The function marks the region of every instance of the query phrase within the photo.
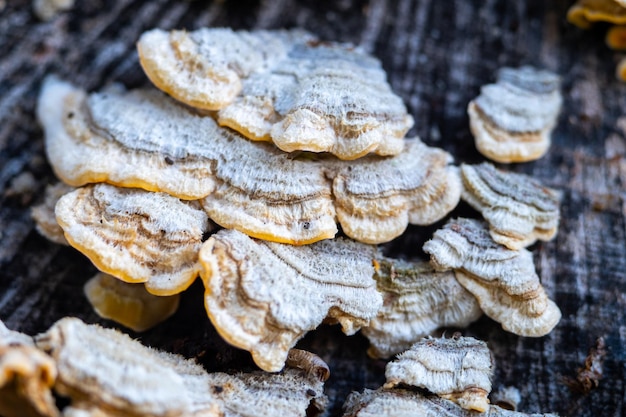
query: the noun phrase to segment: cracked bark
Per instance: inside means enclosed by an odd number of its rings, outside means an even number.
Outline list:
[[[11,328],[32,334],[46,329],[59,318],[70,315],[105,324],[90,309],[82,293],[82,285],[96,270],[77,251],[50,243],[35,233],[28,206],[41,200],[45,184],[55,181],[43,153],[42,133],[33,116],[38,87],[45,74],[55,73],[91,91],[114,81],[133,87],[149,84],[138,64],[134,44],[140,33],[152,27],[192,29],[203,26],[230,26],[236,28],[304,27],[325,39],[357,43],[381,59],[395,91],[402,96],[416,121],[413,131],[429,144],[443,147],[454,155],[457,161],[474,163],[483,160],[474,147],[465,110],[468,101],[477,95],[481,85],[492,82],[498,67],[529,64],[553,70],[563,76],[564,108],[548,155],[539,161],[506,167],[511,170],[531,174],[563,193],[561,226],[556,240],[531,247],[544,286],[563,311],[563,320],[551,334],[538,340],[506,334],[497,323],[483,317],[463,333],[488,341],[497,361],[494,386],[515,385],[522,391],[521,411],[553,411],[565,416],[626,415],[626,117],[626,85],[614,80],[615,55],[604,46],[602,26],[585,33],[567,24],[564,18],[569,0],[510,2],[502,0],[436,2],[431,0],[253,1],[190,2],[122,0],[82,2],[48,22],[37,22],[27,1],[8,0],[0,16],[0,222],[0,318]],[[183,295],[180,311],[161,326],[139,336],[148,344],[198,358],[209,370],[236,370],[254,367],[247,353],[231,348],[219,338],[203,312],[201,284],[197,283]],[[332,374],[326,389],[331,401],[330,415],[340,415],[342,402],[350,391],[381,386],[385,362],[369,360],[365,353],[367,342],[362,336],[346,337],[335,327],[324,327],[308,335],[298,346],[313,350],[329,363]],[[563,379],[574,376],[599,336],[604,337],[608,351],[599,387],[584,395],[570,391]],[[385,247],[388,254],[409,257],[424,256],[419,249],[435,228],[410,227],[406,234]],[[16,177],[32,174],[32,186],[15,193]],[[461,205],[452,215],[474,215],[467,206]]]

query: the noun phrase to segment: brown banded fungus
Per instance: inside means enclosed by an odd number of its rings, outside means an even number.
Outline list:
[[[511,250],[493,241],[485,223],[471,219],[456,219],[450,221],[441,229],[435,232],[432,239],[425,243],[423,250],[431,255],[431,264],[438,270],[454,269],[457,280],[476,297],[485,314],[500,323],[504,329],[520,336],[538,337],[548,334],[560,320],[561,312],[554,302],[548,298],[536,273],[531,253],[525,249]]]
[[[475,411],[466,410],[451,401],[434,396],[426,396],[418,392],[401,389],[386,390],[382,389],[370,390],[365,389],[362,393],[354,392],[348,398],[345,404],[343,417],[413,417],[417,416],[458,417],[557,417],[557,414],[528,414],[504,409],[491,404],[486,411],[479,413]]]
[[[414,123],[401,99],[392,92],[379,61],[352,45],[317,41],[313,36],[300,30],[288,31],[234,31],[222,28],[212,29],[203,28],[192,32],[154,29],[143,34],[138,43],[140,61],[145,72],[155,85],[175,98],[193,107],[217,111],[218,123],[236,130],[252,140],[271,141],[286,152],[298,150],[333,153],[342,159],[356,159],[370,152],[382,155],[395,155],[402,151],[402,138]]]
[[[333,178],[333,192],[338,219],[345,234],[356,240],[368,243],[381,243],[390,241],[403,233],[409,223],[417,225],[429,225],[441,219],[457,206],[460,198],[461,188],[457,173],[451,165],[452,157],[441,149],[427,146],[416,138],[407,140],[404,152],[395,157],[383,158],[371,156],[360,159],[349,164],[326,160],[328,176]]]
[[[62,197],[56,205],[56,216],[70,244],[88,257],[101,270],[130,283],[143,283],[150,293],[158,295],[171,295],[185,290],[196,278],[199,272],[198,255],[204,234],[209,231],[209,223],[206,214],[200,209],[164,193],[152,193],[137,189],[125,189],[106,184],[96,184],[80,188]]]
[[[338,221],[348,236],[366,243],[387,242],[402,233],[409,223],[424,225],[440,220],[459,203],[462,185],[449,153],[403,137],[414,122],[400,99],[391,90],[379,62],[351,45],[319,42],[304,31],[234,32],[225,28],[167,32],[156,29],[144,34],[138,44],[141,64],[154,84],[175,99],[155,90],[126,91],[117,87],[93,95],[53,78],[45,81],[36,111],[46,134],[46,151],[56,174],[66,183],[80,188],[58,199],[55,216],[70,244],[85,253],[100,269],[122,279],[100,273],[84,290],[99,313],[140,331],[171,314],[179,299],[151,296],[182,292],[200,272],[205,285],[205,309],[220,334],[231,344],[249,351],[261,369],[282,374],[207,374],[200,366],[179,356],[149,349],[119,332],[85,324],[76,319],[63,319],[37,339],[37,346],[52,357],[59,376],[45,381],[72,403],[62,413],[68,417],[313,415],[324,407],[323,382],[329,375],[329,368],[317,355],[291,348],[305,333],[323,322],[339,323],[347,335],[364,328],[377,355],[391,355],[414,341],[417,335],[445,325],[464,326],[480,314],[476,304],[519,334],[537,335],[546,330],[529,329],[522,314],[531,316],[537,325],[540,307],[553,308],[535,276],[523,283],[487,274],[486,278],[462,261],[456,276],[478,301],[459,285],[452,274],[379,258],[374,247],[346,239],[324,240],[335,236]],[[470,409],[485,411],[489,366],[483,366],[484,348],[481,344],[434,351],[423,361],[417,346],[388,367],[388,388],[404,383],[427,388]],[[519,118],[543,117],[549,135],[560,106],[556,76],[506,69],[500,72],[499,83],[511,85],[509,95],[533,93],[546,101],[549,114],[537,116],[532,108]],[[208,216],[226,229],[202,243],[210,226]],[[508,128],[509,116],[494,117],[505,126],[482,126],[491,133]],[[497,105],[479,97],[484,115]],[[525,138],[546,135],[545,130],[513,134]],[[538,100],[534,97],[523,97],[525,109]],[[307,151],[332,153],[344,162],[328,155],[312,156]],[[515,115],[521,106],[505,104]],[[432,369],[446,375],[428,376]],[[417,279],[415,269],[426,273]]]
[[[376,316],[361,331],[369,340],[371,345],[368,351],[369,356],[386,358],[410,348],[413,344],[441,327],[465,327],[480,317],[482,312],[474,296],[458,283],[452,271],[439,272],[434,270],[428,262],[409,262],[386,258],[377,258],[374,277],[377,282],[377,288],[383,298],[383,305]]]
[[[183,199],[198,199],[209,195],[202,204],[211,218],[224,227],[235,227],[257,237],[300,244],[333,237],[337,230],[329,186],[319,167],[293,158],[267,145],[251,143],[233,132],[219,127],[211,118],[197,115],[158,92],[142,90],[125,93],[113,92],[89,95],[65,83],[50,78],[43,87],[38,106],[38,116],[44,127],[48,157],[58,176],[67,183],[78,186],[91,182],[107,182],[126,187],[138,187],[151,191],[161,191]]]
[[[57,177],[69,185],[80,186],[95,182],[106,182],[121,186],[142,188],[152,191],[166,192],[183,199],[197,199],[209,194],[215,187],[215,180],[210,174],[210,165],[191,153],[204,139],[190,133],[204,127],[208,133],[218,128],[210,121],[204,126],[202,117],[180,117],[189,115],[184,109],[175,107],[152,92],[125,94],[115,91],[89,96],[84,91],[53,77],[49,77],[44,81],[37,105],[37,117],[44,130],[47,156]],[[178,135],[187,138],[177,145]],[[164,125],[163,120],[172,120]]]
[[[489,224],[490,234],[494,241],[514,250],[530,245],[538,239],[544,241],[551,240],[556,234],[559,221],[559,196],[556,191],[543,186],[536,180],[526,175],[498,170],[492,164],[484,163],[479,165],[470,165],[462,164],[461,169],[461,175],[463,186],[462,199],[480,212]]]
[[[121,186],[164,192],[182,199],[199,199],[210,218],[223,227],[236,229],[256,238],[292,244],[306,244],[333,237],[337,233],[336,217],[350,237],[370,243],[386,242],[400,235],[409,223],[428,224],[438,220],[455,207],[460,197],[460,182],[450,166],[451,158],[446,152],[426,146],[416,139],[407,142],[404,152],[396,157],[368,157],[361,160],[341,163],[330,158],[310,159],[293,157],[265,144],[247,141],[231,130],[217,126],[211,118],[198,115],[156,91],[138,90],[129,92],[117,91],[87,95],[69,84],[49,78],[42,89],[38,107],[38,116],[44,127],[48,157],[57,175],[64,181],[75,186],[96,182],[105,182]]]
[[[530,67],[522,67],[517,69],[503,68],[498,71],[496,83],[483,86],[480,95],[469,103],[468,110],[471,131],[474,136],[477,149],[486,157],[501,163],[522,162],[535,160],[543,156],[547,151],[551,143],[550,135],[556,124],[562,103],[560,88],[560,78],[551,72]]]
[[[55,417],[59,416],[51,390],[57,375],[55,363],[50,357],[36,348],[32,338],[21,333],[10,330],[0,320],[0,414],[5,417]]]
[[[278,371],[284,366],[289,351],[305,333],[318,327],[325,319],[340,323],[345,334],[353,334],[376,315],[382,304],[381,296],[376,290],[372,262],[377,251],[374,247],[340,238],[303,246],[295,246],[252,239],[244,234],[233,230],[221,230],[206,241],[200,252],[201,273],[205,286],[205,304],[209,317],[222,337],[235,346],[250,351],[256,364],[265,371]]]
[[[408,351],[398,356],[397,360],[387,364],[386,374],[387,383],[376,391],[367,389],[360,393],[354,392],[345,400],[343,417],[404,417],[427,416],[468,417],[557,417],[553,414],[528,414],[508,410],[488,403],[487,396],[491,388],[491,376],[493,365],[493,359],[486,343],[472,338],[456,336],[451,339],[438,339],[426,338],[416,344]]]
[[[491,390],[491,380],[493,364],[491,354],[485,342],[469,337],[454,337],[449,339],[443,338],[425,338],[415,344],[408,350],[398,355],[397,359],[387,364],[385,373],[387,381],[383,388],[393,388],[401,384],[425,389],[441,397],[455,402],[465,409],[483,412],[487,410],[489,406],[488,396]]]
[[[70,398],[72,404],[64,410],[64,416],[167,417],[179,416],[202,417],[225,417],[269,415],[279,415],[287,417],[302,417],[322,411],[325,401],[322,380],[299,369],[286,369],[280,374],[253,373],[230,375],[222,373],[208,373],[193,361],[180,356],[151,349],[115,330],[93,325],[87,325],[75,318],[66,318],[59,321],[44,334],[37,337],[37,346],[53,358],[58,369],[58,375],[54,388],[57,393]],[[306,369],[312,367],[302,362],[298,367]],[[313,356],[300,359],[311,360]]]
[[[84,291],[90,303],[98,315],[106,319],[110,319],[127,327],[137,332],[145,331],[170,317],[177,310],[180,298],[179,294],[168,296],[157,296],[148,292],[143,284],[127,283],[105,273],[98,273],[85,284]]]

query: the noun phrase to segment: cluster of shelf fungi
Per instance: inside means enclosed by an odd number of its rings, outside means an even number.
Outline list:
[[[2,362],[13,402],[0,395],[0,414],[44,416],[307,415],[324,412],[323,384],[330,372],[319,356],[293,348],[299,339],[322,323],[338,323],[345,334],[363,333],[370,341],[369,355],[381,359],[401,354],[387,365],[387,383],[378,390],[352,394],[346,401],[345,416],[438,414],[445,415],[526,415],[489,404],[493,361],[485,342],[459,336],[439,339],[425,337],[441,327],[464,327],[485,314],[519,336],[540,337],[552,331],[562,315],[540,284],[528,245],[555,237],[559,220],[559,194],[526,175],[499,170],[489,163],[454,165],[450,154],[404,135],[414,124],[401,99],[392,92],[379,62],[351,45],[322,42],[302,30],[237,32],[227,29],[201,29],[195,32],[150,30],[138,40],[140,63],[156,88],[127,91],[118,85],[91,94],[52,76],[43,83],[36,114],[44,130],[47,156],[61,183],[49,188],[45,203],[32,211],[40,232],[57,243],[68,244],[85,254],[101,272],[86,285],[86,294],[97,312],[139,332],[155,325],[175,312],[180,294],[200,276],[205,287],[205,306],[209,319],[226,342],[250,352],[261,371],[248,374],[209,373],[189,359],[147,348],[118,332],[65,317],[42,335],[31,337],[2,328],[0,347],[11,360]],[[548,149],[561,104],[558,75],[526,67],[504,68],[467,108],[478,150],[497,162],[522,162],[540,158]],[[452,218],[422,247],[431,262],[409,261],[384,257],[376,246],[400,236],[409,224],[430,225],[445,218],[462,199],[479,212],[484,220]],[[70,398],[68,407],[58,410],[51,391]]]

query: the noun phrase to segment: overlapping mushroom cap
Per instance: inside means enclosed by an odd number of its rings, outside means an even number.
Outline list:
[[[605,40],[608,47],[615,50],[626,50],[626,24],[622,25],[616,25],[609,28],[606,35]]]
[[[502,324],[505,330],[523,336],[537,337],[545,335],[551,331],[561,318],[561,312],[553,301],[548,298],[535,271],[532,254],[525,249],[511,250],[493,241],[485,223],[472,219],[456,219],[450,221],[441,229],[435,232],[432,239],[427,242],[422,249],[431,255],[431,262],[436,269],[443,270],[454,269],[457,280],[478,299],[481,308],[488,316]]]
[[[396,259],[378,257],[375,262],[375,277],[378,291],[382,294],[383,304],[378,313],[361,332],[370,340],[369,356],[386,358],[406,350],[423,337],[442,327],[465,327],[480,317],[482,312],[475,297],[459,284],[452,271],[438,272],[427,262],[409,262]]]
[[[496,83],[483,86],[480,95],[469,103],[468,108],[471,130],[474,136],[477,149],[485,156],[495,161],[504,163],[532,161],[542,157],[550,146],[550,135],[556,123],[562,102],[560,91],[560,77],[550,72],[529,67],[516,68],[503,68],[498,71]]]
[[[267,371],[280,370],[284,365],[288,352],[307,331],[315,329],[326,318],[339,322],[345,334],[353,334],[376,315],[382,303],[381,295],[376,291],[372,263],[375,253],[374,247],[343,239],[328,240],[305,246],[298,246],[255,240],[238,231],[222,230],[211,237],[201,248],[200,259],[205,287],[205,305],[210,318],[220,334],[233,345],[250,351],[257,365]]]
[[[392,93],[378,61],[349,46],[318,42],[302,31],[233,32],[227,29],[165,32],[157,29],[143,35],[138,45],[142,65],[154,83],[184,105],[157,91],[113,88],[92,95],[54,78],[45,81],[36,111],[46,133],[46,150],[57,176],[77,189],[59,199],[54,212],[67,240],[111,276],[100,274],[86,286],[87,295],[100,312],[140,331],[171,314],[178,298],[155,300],[152,294],[171,295],[186,289],[200,272],[205,286],[205,307],[218,332],[231,344],[250,351],[260,369],[275,372],[287,365],[304,369],[305,377],[286,378],[208,375],[191,363],[164,353],[150,352],[114,333],[71,321],[61,322],[40,339],[40,347],[49,352],[61,370],[55,389],[73,400],[68,417],[110,409],[121,415],[250,415],[250,396],[262,396],[261,406],[272,403],[280,415],[298,415],[321,396],[321,380],[328,378],[328,367],[314,355],[292,349],[298,339],[324,321],[339,322],[347,335],[362,330],[371,339],[373,355],[390,356],[440,326],[465,326],[480,316],[479,306],[514,333],[534,336],[546,334],[561,316],[534,276],[519,278],[515,272],[529,272],[530,254],[512,255],[486,242],[480,231],[461,233],[450,240],[436,234],[429,247],[435,267],[458,269],[453,273],[434,272],[431,267],[381,258],[371,243],[387,242],[403,233],[408,224],[429,225],[443,218],[458,204],[463,186],[473,191],[465,198],[496,226],[507,221],[485,214],[502,184],[465,168],[460,176],[448,152],[427,146],[417,139],[402,140],[413,122],[400,98]],[[560,104],[557,76],[528,69],[503,70],[493,93],[489,86],[469,109],[485,117],[472,127],[494,135],[544,139],[554,125]],[[485,365],[485,350],[479,342],[417,360],[426,364],[426,383],[407,374],[411,351],[389,368],[389,388],[403,382],[432,390],[470,409],[486,411],[490,367]],[[532,237],[513,235],[514,242],[545,237],[551,219],[538,209],[531,213]],[[512,205],[536,202],[519,183],[513,191],[523,190],[522,197],[506,195]],[[209,237],[209,219],[226,228]],[[447,259],[436,246],[450,246],[455,255]],[[54,196],[36,217],[43,223]],[[503,266],[521,269],[506,276],[500,274]],[[330,240],[338,231],[337,222],[348,237]],[[143,283],[150,294],[115,278],[131,283]],[[508,237],[510,230],[499,226],[495,232]],[[498,113],[500,95],[504,95],[504,113]],[[302,151],[329,152],[335,155],[314,155]],[[131,320],[115,314],[128,309]],[[532,106],[545,99],[541,112]],[[433,369],[444,378],[431,379]],[[100,360],[103,369],[90,369]]]
[[[164,192],[182,199],[201,199],[202,207],[214,221],[224,227],[237,229],[257,238],[295,244],[305,244],[333,237],[337,231],[335,213],[350,237],[372,243],[389,241],[403,232],[408,223],[428,224],[438,220],[455,207],[460,197],[460,185],[448,166],[452,159],[446,152],[425,146],[418,140],[407,141],[404,152],[396,157],[370,158],[341,164],[329,158],[311,160],[295,158],[266,144],[249,142],[228,129],[219,127],[210,117],[200,116],[156,91],[140,90],[129,92],[114,91],[88,95],[68,84],[51,78],[44,84],[38,105],[38,115],[46,134],[46,151],[55,171],[62,180],[75,186],[102,181],[126,187],[139,187],[147,190]]]
[[[402,384],[424,388],[443,398],[449,399],[459,404],[462,408],[482,412],[486,411],[489,403],[488,396],[491,390],[491,381],[493,366],[491,354],[485,342],[469,337],[454,337],[449,339],[443,338],[425,338],[415,344],[408,350],[399,355],[396,360],[387,364],[385,373],[387,380],[384,388],[392,388]]]
[[[626,24],[626,3],[622,0],[579,0],[569,8],[567,15],[567,20],[571,23],[583,29],[588,29],[596,22],[608,22],[618,24]]]
[[[276,241],[303,244],[335,235],[335,215],[348,236],[367,242],[386,242],[402,233],[408,223],[429,224],[445,216],[460,200],[461,179],[447,152],[426,146],[417,139],[406,141],[404,152],[394,157],[369,156],[349,163],[328,157],[300,158],[287,155],[266,144],[254,143],[154,91],[142,90],[127,92],[120,90],[88,95],[66,83],[51,79],[45,84],[37,111],[46,131],[47,149],[56,172],[73,185],[102,181],[145,190],[102,184],[85,186],[61,198],[56,208],[57,218],[71,244],[88,255],[100,269],[129,282],[144,282],[150,292],[161,295],[179,293],[193,281],[200,270],[197,253],[208,229],[206,214],[223,226],[241,230],[250,235]],[[371,263],[375,256],[362,245],[340,241],[324,244],[332,251],[345,250],[369,268],[367,274],[346,266],[346,283],[329,286],[326,278],[320,278],[326,292],[310,289],[299,292],[303,274],[317,263],[343,265],[336,259],[325,259],[324,251],[256,241],[242,234],[224,231],[212,240],[203,264],[209,314],[227,340],[250,351],[263,369],[281,369],[288,350],[307,331],[315,328],[327,316],[339,320],[349,334],[379,314],[380,294],[370,284],[368,309],[362,309],[352,280],[366,279],[372,285]],[[269,296],[266,278],[279,268],[292,278],[295,292],[324,294],[328,302],[303,311],[306,315],[300,322],[288,321],[290,308],[279,292]],[[374,335],[374,348],[387,355],[400,344],[413,342],[418,336],[390,326],[388,316],[364,332]],[[440,325],[466,325],[479,314],[473,299],[451,290],[444,298],[459,294],[458,306],[446,307],[439,318],[429,317]],[[393,306],[401,316],[419,314],[408,304]],[[294,267],[300,257],[311,257],[311,265]],[[409,300],[411,290],[403,288],[399,298]],[[258,324],[237,330],[237,321]],[[230,236],[239,236],[239,244],[226,243]],[[233,299],[232,308],[224,308],[224,298]],[[285,252],[279,257],[270,254],[283,247]],[[199,203],[178,200],[200,198]],[[386,339],[379,347],[377,336]],[[237,264],[248,265],[243,271]]]
[[[355,159],[371,152],[383,155],[394,155],[403,151],[402,139],[413,123],[401,99],[392,92],[379,62],[354,46],[318,41],[311,35],[302,31],[256,31],[252,32],[205,28],[191,32],[154,29],[143,34],[138,43],[140,61],[146,73],[155,85],[182,102],[201,109],[216,110],[219,124],[233,128],[252,140],[271,140],[281,149],[288,152],[299,150],[333,153],[342,159]]]
[[[626,1],[622,0],[579,0],[568,9],[567,20],[582,29],[590,29],[594,23],[601,22],[606,22],[616,24],[607,31],[605,41],[607,46],[612,49],[618,50],[622,50],[626,49],[626,30],[624,25],[626,25]],[[626,58],[621,57],[616,69],[616,77],[622,81],[626,81]]]
[[[338,220],[345,234],[356,240],[372,244],[387,242],[402,234],[409,223],[416,225],[429,225],[441,219],[457,206],[460,198],[461,186],[455,168],[451,166],[452,157],[442,149],[427,146],[417,139],[407,140],[403,153],[395,157],[384,158],[369,156],[347,164],[334,160],[326,160],[327,176],[333,178],[332,188]]]
[[[144,417],[254,417],[260,414],[293,417],[316,415],[323,410],[326,398],[323,393],[323,383],[329,376],[328,367],[319,357],[308,352],[296,350],[290,356],[289,366],[279,374],[256,372],[231,375],[223,373],[208,373],[198,364],[181,356],[149,348],[117,331],[83,323],[80,319],[66,317],[56,323],[46,332],[37,336],[34,343],[28,336],[7,330],[0,321],[0,368],[5,376],[8,370],[12,378],[0,380],[2,389],[16,389],[15,395],[0,395],[0,409],[7,417],[58,417],[61,413],[51,395],[51,389],[68,399],[61,414],[65,417],[91,416]]]
[[[384,389],[353,392],[348,398],[344,406],[345,412],[342,417],[405,417],[428,416],[463,417],[557,417],[557,414],[545,413],[534,413],[528,414],[521,412],[507,410],[491,404],[487,410],[482,413],[466,410],[451,401],[435,396],[426,396],[419,392],[413,390],[397,389],[390,390]]]
[[[553,414],[528,414],[508,410],[489,403],[487,396],[491,390],[491,376],[493,369],[493,358],[485,342],[469,337],[455,335],[452,339],[438,338],[424,338],[387,365],[386,372],[387,383],[381,388],[374,390],[367,389],[360,393],[354,392],[348,397],[344,406],[344,417],[402,417],[425,416],[468,417],[557,417]]]
[[[560,217],[559,210],[559,196],[557,192],[542,185],[538,181],[527,175],[499,170],[489,163],[483,163],[479,165],[471,165],[463,164],[460,169],[463,186],[462,199],[479,211],[489,224],[490,234],[494,241],[514,250],[533,244],[537,239],[546,241],[552,239],[556,234]]]
[[[56,217],[70,244],[88,256],[99,269],[130,283],[145,283],[146,289],[154,294],[169,295],[183,291],[194,281],[199,272],[198,255],[205,233],[210,230],[208,218],[202,210],[164,193],[152,193],[137,189],[125,189],[106,184],[96,184],[77,189],[63,196],[56,205]]]

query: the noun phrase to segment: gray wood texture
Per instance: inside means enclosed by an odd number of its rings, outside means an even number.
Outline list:
[[[604,25],[585,33],[564,21],[570,1],[435,0],[242,1],[78,0],[74,8],[45,23],[37,20],[28,1],[7,0],[0,14],[0,318],[11,328],[32,334],[44,330],[62,316],[71,315],[112,326],[92,313],[82,291],[82,283],[96,272],[93,266],[75,250],[50,243],[38,235],[29,214],[29,205],[41,201],[44,185],[55,181],[43,151],[42,133],[33,114],[40,83],[47,73],[55,73],[87,89],[98,89],[113,81],[132,87],[149,84],[139,67],[134,44],[141,32],[154,27],[195,29],[204,26],[229,26],[235,28],[303,27],[326,39],[357,43],[381,59],[395,91],[403,97],[416,122],[413,132],[430,144],[448,149],[460,163],[483,161],[473,146],[465,105],[478,94],[480,86],[493,81],[498,67],[531,64],[563,75],[564,106],[549,154],[539,161],[505,167],[511,170],[531,174],[563,192],[561,226],[555,241],[532,246],[538,271],[549,294],[563,310],[563,320],[549,336],[536,339],[518,337],[504,332],[498,324],[484,317],[463,333],[488,341],[497,362],[493,387],[513,385],[522,390],[522,412],[556,412],[563,416],[626,416],[626,84],[616,81],[613,70],[619,56],[603,45]],[[248,354],[232,348],[220,339],[203,312],[201,284],[197,283],[184,295],[181,310],[161,326],[136,337],[149,344],[197,358],[210,370],[234,370],[254,368]],[[340,415],[342,402],[350,391],[378,387],[383,381],[384,361],[373,361],[366,356],[367,341],[362,336],[346,337],[335,327],[325,326],[309,335],[298,345],[318,353],[330,364],[332,375],[326,386],[330,401],[329,415]],[[572,391],[564,381],[576,375],[597,337],[604,337],[607,348],[600,385],[587,394]],[[421,246],[435,228],[412,227],[401,237],[386,246],[386,253],[407,258],[422,257]],[[463,204],[452,215],[477,215]],[[16,184],[31,178],[21,190]]]

